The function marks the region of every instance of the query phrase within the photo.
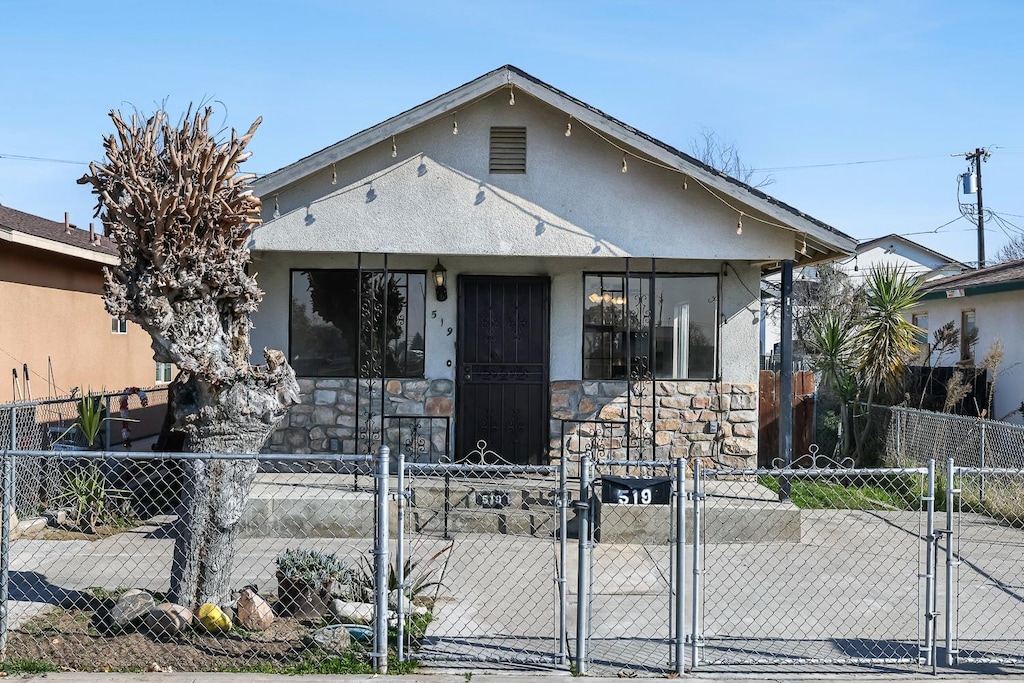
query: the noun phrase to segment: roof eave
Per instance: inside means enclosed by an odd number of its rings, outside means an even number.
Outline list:
[[[76,258],[108,265],[117,265],[119,261],[119,256],[95,251],[81,247],[7,228],[0,226],[0,240],[35,248]]]

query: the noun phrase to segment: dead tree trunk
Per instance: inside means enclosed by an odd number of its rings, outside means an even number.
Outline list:
[[[249,363],[248,317],[263,296],[254,279],[244,271],[249,260],[247,243],[253,227],[260,223],[260,203],[247,186],[254,176],[240,174],[237,167],[249,156],[245,149],[260,121],[255,122],[246,134],[219,143],[209,132],[210,108],[184,117],[179,127],[169,125],[163,111],[146,120],[110,112],[117,134],[105,137],[106,163],[94,163],[79,182],[91,185],[99,198],[97,212],[119,247],[120,265],[105,270],[105,303],[109,314],[138,322],[151,336],[155,361],[173,363],[179,368],[173,400],[174,430],[185,437],[185,450],[195,453],[257,454],[299,393],[295,377],[282,352],[265,350],[266,365],[255,366]],[[171,589],[174,602],[191,607],[206,601],[221,602],[229,597],[236,531],[257,466],[256,459],[199,459],[185,467],[186,484],[172,566]]]

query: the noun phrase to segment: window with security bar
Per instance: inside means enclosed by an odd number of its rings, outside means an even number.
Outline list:
[[[384,271],[342,269],[318,269],[314,270],[292,270],[291,277],[289,340],[289,360],[298,377],[422,377],[424,373],[426,272],[422,271],[388,271],[386,288]]]
[[[715,377],[718,310],[718,276],[651,274],[640,274],[623,274],[586,274],[584,285],[583,318],[583,379],[710,379]]]

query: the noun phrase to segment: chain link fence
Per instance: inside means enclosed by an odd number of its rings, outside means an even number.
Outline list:
[[[45,458],[60,487],[45,511],[48,523],[5,545],[4,620],[5,654],[9,660],[41,661],[75,670],[132,670],[147,665],[159,670],[205,671],[242,668],[263,671],[302,671],[337,656],[362,656],[374,652],[375,568],[373,560],[377,493],[351,491],[351,475],[295,472],[295,465],[316,464],[317,456],[273,456],[273,460],[238,456],[71,451],[5,454],[8,487],[12,486],[13,461]],[[200,471],[243,467],[254,478],[238,522],[227,594],[203,606],[172,596],[172,576],[182,571],[181,554],[189,539],[202,530],[183,528],[181,512]],[[364,460],[352,456],[332,461]],[[5,509],[5,532],[11,522]]]
[[[924,574],[927,531],[927,470],[919,468],[891,469],[810,468],[782,470],[702,470],[698,476],[697,502],[700,594],[694,630],[698,635],[693,665],[809,665],[879,663],[915,664],[924,660]]]
[[[509,662],[553,665],[564,661],[564,633],[559,629],[561,610],[560,589],[564,584],[565,566],[559,559],[559,532],[562,510],[558,467],[507,464],[481,442],[462,464],[402,462],[403,478],[399,486],[401,500],[396,571],[400,566],[405,578],[394,583],[405,586],[394,602],[410,615],[405,622],[402,656],[424,661]]]
[[[92,395],[92,405],[98,410],[99,428],[93,443],[87,443],[87,438],[78,425],[82,402],[90,398],[72,397],[25,402],[0,406],[0,447],[18,450],[76,452],[91,448],[132,450],[140,439],[146,439],[159,433],[166,412],[167,394],[166,386],[152,389],[131,388],[121,392]],[[16,514],[21,517],[35,515],[52,502],[59,493],[62,482],[61,458],[52,459],[37,457],[16,459],[14,500]]]
[[[920,466],[929,459],[934,459],[943,472],[948,458],[952,458],[956,466],[967,467],[1024,468],[1024,425],[1020,425],[972,417],[895,407],[889,409],[891,416],[885,434],[885,459],[887,463],[908,466]]]
[[[954,535],[946,556],[950,595],[946,610],[950,617],[947,627],[947,664],[972,663],[1024,664],[1024,519],[1024,469],[965,467],[951,466],[952,475],[947,494],[948,523]]]

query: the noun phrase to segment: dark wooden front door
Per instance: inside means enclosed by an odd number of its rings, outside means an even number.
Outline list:
[[[456,452],[459,460],[480,461],[479,446],[494,453],[502,460],[518,464],[534,464],[543,462],[548,443],[549,279],[537,277],[460,276],[458,286],[458,303]]]

